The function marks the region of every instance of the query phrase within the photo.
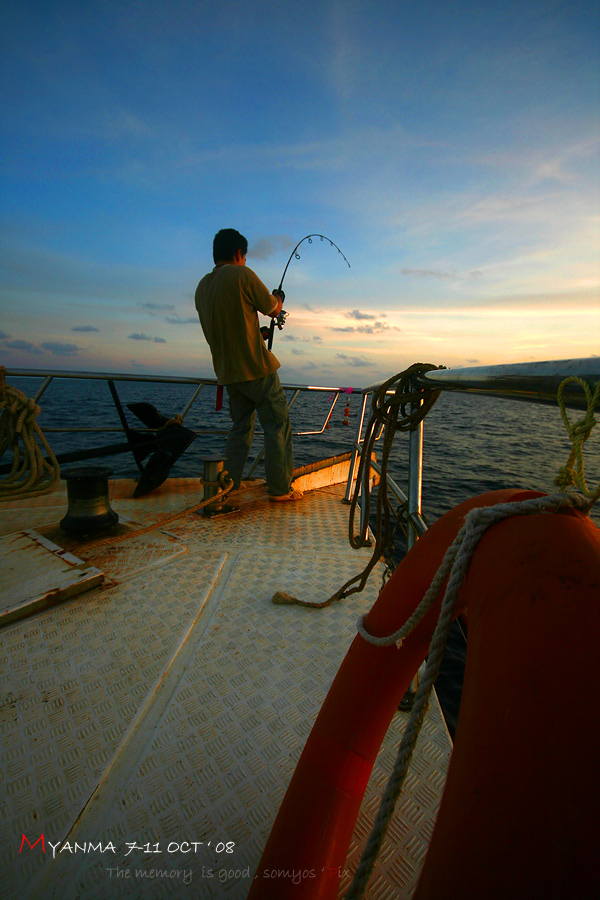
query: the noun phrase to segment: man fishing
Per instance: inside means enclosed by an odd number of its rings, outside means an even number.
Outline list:
[[[300,500],[303,493],[292,488],[293,462],[292,434],[286,398],[277,373],[280,363],[265,345],[259,326],[258,313],[275,318],[281,311],[284,295],[282,290],[269,291],[252,270],[246,266],[247,239],[234,229],[223,229],[216,234],[213,243],[214,270],[203,277],[195,292],[195,304],[205,337],[210,347],[214,369],[219,383],[227,388],[232,426],[226,444],[227,469],[234,482],[234,489],[239,488],[246,460],[253,440],[255,417],[257,413],[265,435],[265,471],[270,500],[277,502]]]

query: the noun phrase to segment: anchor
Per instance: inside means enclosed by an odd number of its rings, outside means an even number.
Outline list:
[[[165,417],[152,404],[145,402],[127,404],[129,410],[147,427],[156,432],[153,441],[157,446],[144,468],[140,465],[139,457],[144,458],[148,452],[143,444],[134,444],[131,449],[142,474],[134,492],[134,497],[143,496],[161,485],[166,480],[173,465],[196,437],[194,432],[184,427],[179,421]],[[140,432],[132,432],[139,437]]]
[[[128,452],[132,453],[141,474],[133,495],[136,498],[149,493],[164,483],[173,465],[196,437],[195,433],[181,424],[176,418],[169,418],[160,413],[151,403],[139,402],[128,404],[128,408],[151,432],[144,432],[131,428],[128,423],[113,382],[109,379],[108,383],[127,441],[88,449],[57,454],[55,458],[60,465]],[[0,475],[11,471],[12,464],[2,464],[0,468]],[[144,466],[143,462],[149,455],[150,457]]]
[[[149,493],[164,483],[173,465],[197,435],[173,418],[167,418],[148,402],[135,402],[127,405],[128,409],[148,428],[155,433],[150,435],[131,429],[127,421],[113,381],[109,378],[108,383],[128,443],[141,474],[133,495],[139,497]],[[144,467],[141,463],[151,451],[152,455]]]

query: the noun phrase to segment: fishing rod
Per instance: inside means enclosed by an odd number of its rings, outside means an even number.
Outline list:
[[[301,244],[305,241],[312,243],[312,239],[318,237],[322,243],[325,240],[329,242],[330,246],[335,247],[350,269],[351,265],[339,247],[329,238],[321,234],[313,233],[303,237],[297,244],[292,251],[285,266],[277,292],[281,292],[284,279],[291,261],[293,258],[300,259],[301,257],[297,251]],[[272,319],[269,330],[268,341],[268,349],[272,349],[275,325],[281,330],[283,327],[288,314],[282,310],[277,317]]]

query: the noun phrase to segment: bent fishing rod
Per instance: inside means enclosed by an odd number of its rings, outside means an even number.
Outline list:
[[[329,238],[321,234],[312,233],[302,238],[293,249],[288,259],[283,272],[279,286],[273,293],[275,295],[282,293],[283,282],[292,258],[301,259],[298,249],[305,240],[311,243],[313,238],[320,238],[320,242],[328,241],[331,247],[335,247],[350,269],[351,265],[339,247]],[[280,331],[283,327],[288,314],[282,310],[277,317],[271,319],[271,322],[268,335],[268,349],[271,350],[273,342],[275,324]]]

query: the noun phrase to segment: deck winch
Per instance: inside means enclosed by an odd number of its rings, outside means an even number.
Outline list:
[[[117,525],[120,516],[111,509],[108,491],[108,477],[112,472],[111,468],[99,466],[85,466],[62,472],[61,477],[67,482],[68,511],[60,523],[61,529],[73,537],[82,538],[112,529]]]

